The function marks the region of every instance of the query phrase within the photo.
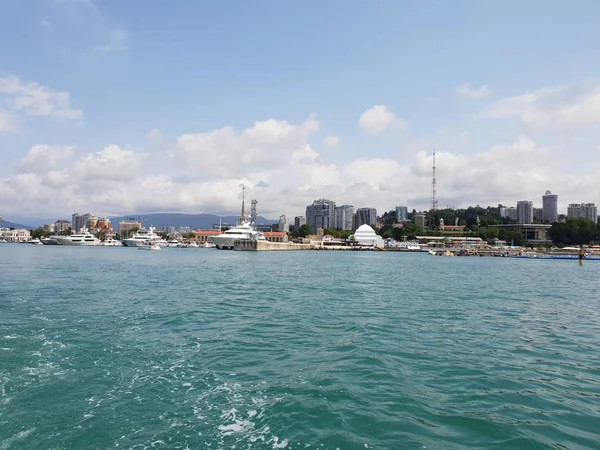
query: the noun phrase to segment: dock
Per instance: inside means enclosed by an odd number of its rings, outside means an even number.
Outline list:
[[[298,251],[302,250],[333,251],[386,251],[386,249],[373,246],[358,246],[336,245],[325,244],[324,242],[318,241],[314,241],[310,243],[277,242],[273,242],[252,240],[239,240],[234,243],[233,250],[238,251]]]

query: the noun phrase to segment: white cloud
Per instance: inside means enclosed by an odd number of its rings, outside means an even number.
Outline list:
[[[324,140],[324,144],[329,147],[335,147],[339,145],[339,141],[340,141],[339,137],[334,135],[328,135]]]
[[[131,214],[158,211],[235,214],[239,211],[240,185],[248,186],[250,197],[258,199],[259,214],[275,218],[284,213],[290,216],[303,214],[307,204],[318,198],[331,198],[340,204],[375,207],[381,212],[406,203],[412,209],[426,208],[429,203],[431,175],[431,152],[428,145],[415,146],[397,158],[385,157],[328,160],[308,143],[320,126],[316,118],[310,117],[301,124],[272,119],[256,122],[245,130],[226,127],[202,133],[181,135],[174,153],[178,166],[170,170],[163,160],[152,158],[133,150],[110,145],[98,151],[82,154],[71,147],[40,145],[31,148],[22,159],[18,172],[0,180],[0,208],[7,217],[29,211],[41,216],[58,218],[67,217],[74,211],[88,211],[103,215]],[[471,204],[515,204],[517,200],[530,198],[538,207],[543,192],[548,189],[558,192],[561,206],[576,201],[599,201],[600,189],[595,174],[600,167],[588,167],[586,172],[577,175],[565,169],[564,161],[570,159],[560,149],[542,146],[529,137],[520,137],[514,141],[469,154],[458,151],[436,152],[439,205],[465,206]]]
[[[307,121],[298,125],[293,125],[285,121],[279,121],[272,119],[257,122],[252,126],[239,132],[229,126],[206,133],[186,134],[179,137],[175,156],[187,167],[201,168],[204,174],[228,176],[243,176],[258,169],[270,168],[279,166],[286,161],[300,148],[304,145],[308,136],[319,129],[319,123],[313,115]]]
[[[492,93],[491,89],[486,85],[484,85],[479,88],[472,88],[469,83],[465,83],[457,88],[457,94],[473,99],[479,99],[484,98],[488,96]]]
[[[539,127],[555,127],[570,129],[600,124],[600,85],[583,86],[579,85],[572,85],[543,89],[517,96],[504,98],[487,106],[482,112],[482,117],[493,118],[517,118],[527,125]]]
[[[73,155],[75,148],[70,146],[34,145],[20,161],[20,168],[22,172],[41,173],[61,167],[65,159],[66,159]]]
[[[28,115],[57,117],[63,119],[79,119],[83,114],[81,110],[71,108],[70,101],[70,93],[62,91],[54,91],[47,87],[35,82],[22,82],[18,77],[11,75],[12,76],[0,77],[0,94],[4,94],[11,99],[14,110],[22,112]]]
[[[128,36],[126,31],[122,29],[118,28],[114,28],[107,31],[107,42],[104,44],[95,47],[95,50],[101,52],[110,52],[123,51],[127,49],[127,40]]]
[[[13,115],[8,111],[0,109],[0,133],[4,133],[13,131],[17,128],[16,120]]]
[[[406,123],[401,119],[396,117],[394,113],[388,109],[388,107],[384,105],[376,105],[362,113],[359,119],[359,127],[367,133],[373,135],[382,133],[383,131],[395,128],[398,129],[402,129],[406,128]]]
[[[74,172],[81,181],[95,181],[99,180],[112,181],[128,181],[133,179],[138,174],[136,173],[143,155],[137,154],[130,150],[123,150],[116,145],[109,145],[99,152],[82,157],[74,166]]]

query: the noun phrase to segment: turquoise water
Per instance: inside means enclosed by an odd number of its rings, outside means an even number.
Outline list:
[[[425,255],[372,252],[315,252],[245,253],[198,249],[169,249],[155,253],[125,248],[75,248],[0,244],[0,449],[168,449],[308,449],[421,449],[490,448],[524,449],[600,447],[600,265],[594,262],[580,267],[573,261],[540,261],[497,258],[444,258]]]

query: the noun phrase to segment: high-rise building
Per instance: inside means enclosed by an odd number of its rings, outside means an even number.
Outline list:
[[[86,214],[87,218],[85,223],[86,228],[90,231],[96,229],[98,221],[98,217],[92,214]]]
[[[335,227],[335,202],[330,200],[322,199],[314,200],[313,204],[306,207],[306,220],[311,229],[312,233],[316,233],[319,228]]]
[[[543,221],[543,208],[534,208],[534,210],[533,217],[534,221]]]
[[[517,219],[517,208],[513,207],[501,207],[500,210],[500,216],[504,218],[504,217],[509,218],[516,221]]]
[[[278,231],[281,232],[289,232],[289,225],[287,217],[285,215],[281,215],[279,219],[278,226]]]
[[[593,203],[584,203],[580,204],[569,204],[567,211],[567,218],[584,218],[596,222],[598,221],[598,214],[596,205]]]
[[[377,223],[377,212],[375,208],[370,208],[366,207],[364,208],[358,208],[355,215],[354,228],[358,229],[361,225],[366,224],[372,227],[375,227]]]
[[[542,197],[543,221],[549,223],[553,223],[558,221],[558,194],[553,194],[548,189]]]
[[[294,226],[295,230],[297,230],[303,225],[307,223],[306,221],[306,217],[304,216],[296,216],[294,220]]]
[[[414,220],[416,225],[421,228],[425,228],[426,220],[426,214],[422,212],[420,212],[415,214],[414,215]]]
[[[118,230],[119,234],[124,235],[128,235],[135,231],[141,230],[142,226],[141,227],[141,222],[137,221],[129,220],[127,221],[123,221],[119,222],[118,226]]]
[[[529,201],[518,201],[517,204],[517,222],[520,224],[529,224],[533,223],[533,215],[534,213],[533,202]]]
[[[101,230],[105,230],[107,230],[105,231],[112,230],[111,220],[106,217],[99,217],[97,221],[96,227]]]
[[[63,233],[68,231],[72,229],[72,223],[67,220],[58,220],[53,224],[54,226],[51,232],[59,233]]]
[[[344,205],[340,206],[335,206],[335,228],[337,229],[351,231],[353,227],[354,213],[354,205]]]
[[[71,227],[73,231],[74,232],[78,232],[86,226],[86,223],[87,217],[78,213],[73,213],[72,216]]]
[[[397,222],[403,222],[407,220],[408,218],[408,208],[405,206],[396,206],[395,210]]]

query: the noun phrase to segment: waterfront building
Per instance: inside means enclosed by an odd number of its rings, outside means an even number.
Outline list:
[[[281,215],[279,219],[278,226],[278,231],[281,232],[285,232],[285,233],[289,232],[289,225],[287,217],[285,215]]]
[[[425,228],[426,220],[426,214],[422,212],[420,212],[415,214],[414,215],[414,221],[417,226],[421,228]]]
[[[349,231],[353,230],[354,212],[354,205],[342,205],[335,207],[335,223],[334,227],[337,229]]]
[[[83,228],[85,227],[85,221],[84,216],[78,213],[74,213],[73,212],[72,217],[71,227],[74,232],[78,232]]]
[[[365,224],[371,227],[375,227],[377,223],[377,212],[375,208],[363,207],[365,208],[358,208],[355,215],[354,228],[357,229]]]
[[[534,213],[533,202],[524,200],[517,203],[517,222],[520,224],[529,224],[533,223],[533,211]]]
[[[569,204],[567,211],[567,218],[584,218],[596,222],[598,221],[598,214],[596,205],[593,203],[583,203],[579,204]]]
[[[72,223],[67,220],[58,220],[53,224],[50,225],[54,225],[52,230],[48,230],[49,232],[54,233],[64,233],[72,229]]]
[[[527,243],[536,244],[547,244],[552,243],[548,235],[548,231],[552,226],[549,224],[504,224],[500,225],[488,225],[488,227],[502,229],[508,231],[521,233]]]
[[[31,239],[31,235],[29,230],[23,229],[15,229],[11,230],[7,228],[0,229],[0,238],[8,242],[26,242]]]
[[[82,228],[87,228],[89,219],[94,218],[97,220],[97,219],[93,214],[89,213],[84,213],[86,214],[81,215],[82,224]]]
[[[312,231],[314,232],[319,228],[327,228],[335,226],[335,202],[327,199],[314,200],[313,204],[306,207],[306,220]]]
[[[137,221],[121,221],[118,225],[118,233],[121,235],[128,235],[132,232],[141,230],[142,227],[141,222]]]
[[[354,235],[350,237],[350,240],[363,246],[374,246],[383,247],[384,243],[382,237],[376,234],[372,227],[367,224],[363,224],[355,231]]]
[[[408,208],[405,206],[396,206],[395,210],[396,214],[396,218],[398,223],[403,222],[408,220]]]
[[[213,229],[211,230],[197,230],[194,232],[196,236],[196,242],[200,244],[203,244],[207,242],[210,242],[210,237],[213,236],[217,236],[221,234],[221,231]],[[170,233],[168,234],[172,234],[174,233]]]
[[[297,230],[303,225],[307,223],[306,221],[306,217],[304,216],[296,216],[294,220],[294,229]]]
[[[97,227],[98,221],[98,217],[92,214],[88,215],[85,223],[86,228],[91,231],[91,230],[95,230]]]
[[[100,217],[102,218],[98,218],[96,226],[98,229],[108,231],[112,230],[112,225],[110,220],[106,217]]]
[[[45,224],[43,227],[44,231],[47,233],[55,233],[55,223],[51,223],[49,224]],[[69,221],[69,228],[71,226]]]
[[[517,208],[515,207],[501,207],[500,210],[500,216],[503,218],[508,218],[517,221]]]
[[[272,242],[280,242],[284,243],[288,242],[288,236],[287,232],[279,231],[267,231],[269,232],[264,232],[264,236],[267,241]]]
[[[542,197],[543,221],[547,223],[553,223],[558,221],[558,195],[553,193],[548,189]]]

